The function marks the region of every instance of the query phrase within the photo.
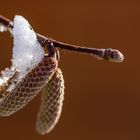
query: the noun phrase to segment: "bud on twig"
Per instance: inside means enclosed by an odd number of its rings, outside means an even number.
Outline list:
[[[51,39],[49,39],[46,37],[37,33],[38,40],[42,46],[46,46],[45,45],[48,40],[51,40],[53,42],[54,46],[54,47],[66,50],[80,53],[89,54],[96,57],[97,58],[101,60],[108,60],[112,62],[122,62],[124,58],[123,54],[119,51],[115,49],[102,49],[90,48],[84,47],[73,45],[68,44],[64,43]],[[13,24],[12,21],[6,18],[1,15],[0,16],[0,22],[5,28],[11,32],[12,28],[13,28]]]

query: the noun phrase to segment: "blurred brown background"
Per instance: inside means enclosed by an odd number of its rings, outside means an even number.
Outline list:
[[[103,61],[99,61],[90,56],[70,53],[65,53],[61,52],[61,56],[60,67],[63,71],[66,89],[65,90],[65,99],[61,118],[58,124],[50,134],[43,136],[41,136],[36,133],[35,126],[36,117],[40,102],[40,96],[36,97],[27,107],[10,117],[4,118],[0,118],[0,139],[5,140],[85,140],[140,140],[140,60],[140,3],[135,1],[99,0],[58,0],[44,0],[34,1],[2,0],[0,2],[0,14],[12,19],[16,13],[22,15],[30,22],[35,31],[48,36],[60,41],[78,45],[83,45],[88,47],[105,48],[115,48],[121,50],[125,56],[125,60],[121,65]],[[12,47],[12,39],[8,33],[0,34],[0,70],[3,70],[6,66],[10,66],[11,53]]]

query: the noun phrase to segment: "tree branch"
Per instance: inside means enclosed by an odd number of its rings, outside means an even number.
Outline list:
[[[104,49],[90,48],[78,46],[68,44],[57,41],[46,37],[37,33],[36,32],[38,40],[41,45],[44,46],[45,46],[48,41],[49,40],[53,42],[54,46],[54,47],[70,51],[81,53],[93,55],[95,57],[99,59],[108,60],[114,62],[122,62],[124,58],[122,53],[117,50],[109,48],[110,49]],[[13,22],[7,18],[1,15],[0,16],[0,24],[2,24],[8,31],[12,32],[13,24]]]

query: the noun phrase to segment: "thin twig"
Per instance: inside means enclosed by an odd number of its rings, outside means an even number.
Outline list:
[[[122,53],[119,51],[118,50],[109,48],[110,49],[104,49],[90,48],[78,46],[68,44],[57,41],[46,37],[37,33],[36,32],[38,39],[38,40],[42,46],[45,46],[45,43],[49,41],[48,40],[52,41],[54,45],[54,47],[62,49],[71,51],[81,53],[89,54],[94,56],[99,59],[110,60],[108,61],[117,62],[122,62],[124,58]],[[4,26],[11,32],[13,27],[13,22],[7,18],[1,15],[0,16],[0,23]]]

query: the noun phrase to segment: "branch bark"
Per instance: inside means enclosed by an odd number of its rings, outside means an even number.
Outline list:
[[[123,54],[119,51],[118,50],[109,48],[110,49],[104,49],[90,48],[79,46],[68,44],[54,40],[55,39],[48,38],[40,34],[36,33],[37,35],[38,40],[41,45],[44,46],[46,45],[48,41],[52,41],[54,46],[55,47],[60,49],[63,50],[63,49],[66,50],[80,53],[89,54],[99,59],[108,60],[114,62],[122,62],[124,58]],[[0,16],[0,23],[6,27],[8,31],[9,30],[11,33],[13,26],[13,22],[9,19],[1,15]]]

